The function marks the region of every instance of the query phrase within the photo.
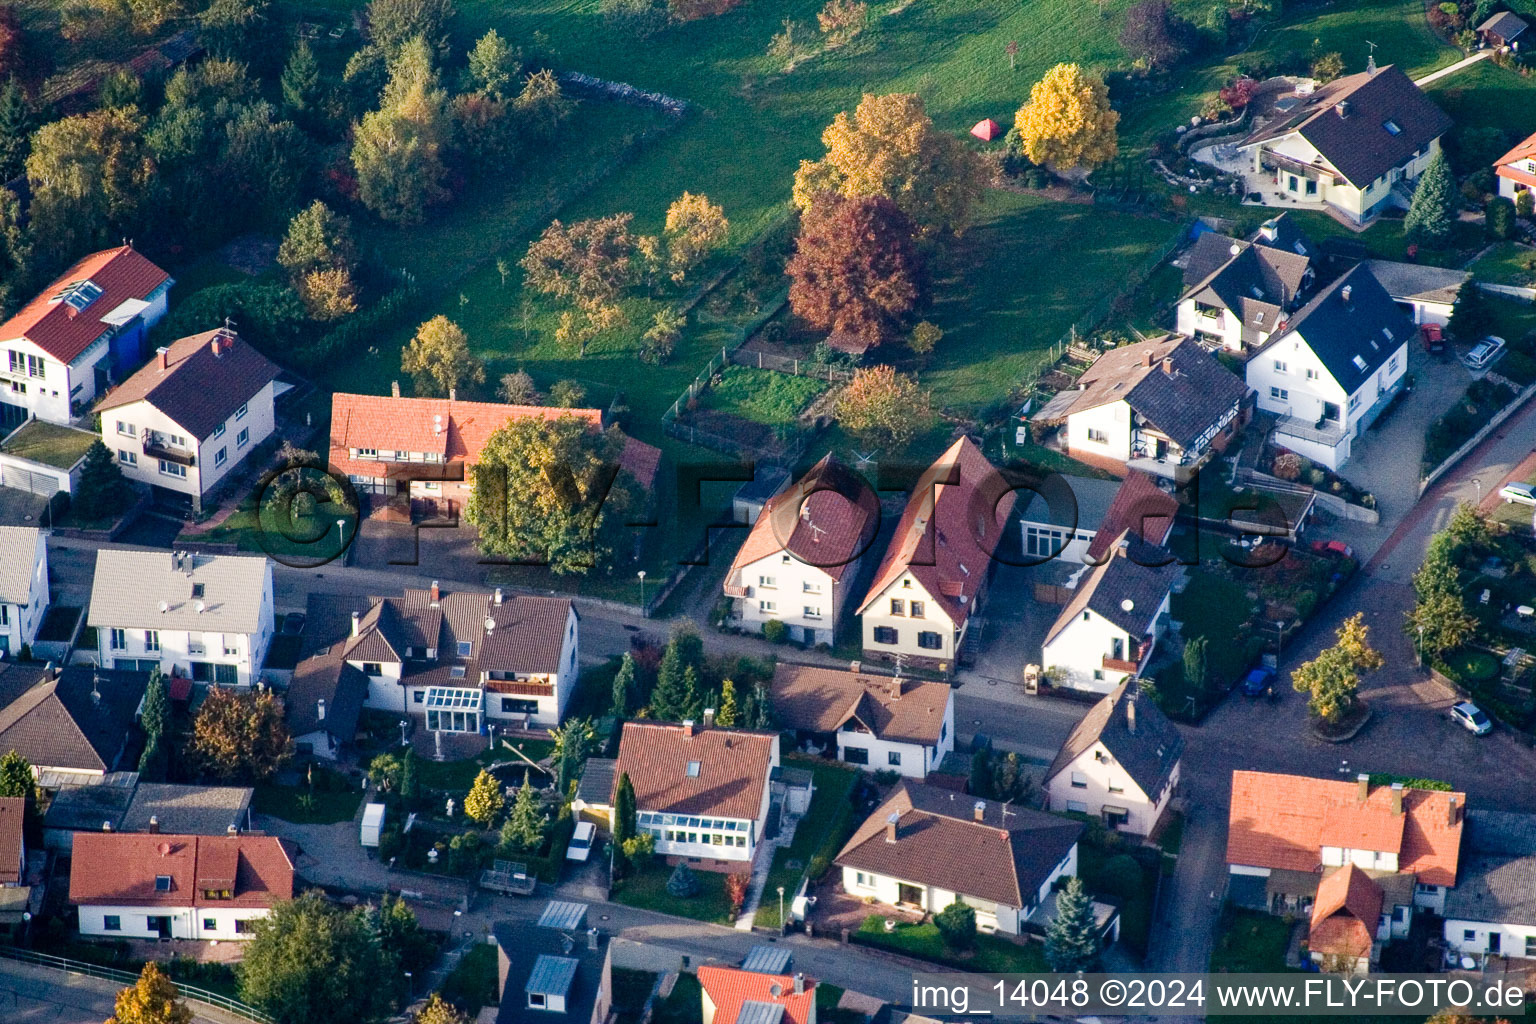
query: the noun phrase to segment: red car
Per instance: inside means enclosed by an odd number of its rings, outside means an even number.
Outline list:
[[[1435,324],[1422,324],[1421,329],[1421,338],[1424,350],[1429,353],[1439,353],[1444,351],[1444,343],[1442,326]]]
[[[1328,557],[1353,558],[1352,548],[1344,542],[1336,540],[1325,541],[1319,540],[1312,542],[1310,546],[1313,553]]]

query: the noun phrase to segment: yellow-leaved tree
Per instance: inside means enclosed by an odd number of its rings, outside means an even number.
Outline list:
[[[820,194],[831,191],[851,198],[884,197],[895,203],[922,231],[961,230],[967,225],[970,209],[986,182],[979,158],[953,137],[935,130],[919,95],[905,93],[881,95],[865,94],[853,114],[839,112],[821,137],[828,151],[822,161],[802,161],[794,180],[793,201],[804,212]]]
[[[1032,87],[1029,101],[1016,113],[1015,124],[1023,154],[1036,164],[1048,164],[1063,170],[1077,167],[1092,168],[1115,157],[1118,151],[1116,129],[1120,115],[1110,108],[1107,89],[1101,78],[1086,72],[1074,62],[1057,65]]]

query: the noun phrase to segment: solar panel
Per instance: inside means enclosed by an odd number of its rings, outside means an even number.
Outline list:
[[[537,926],[561,930],[571,931],[582,927],[587,908],[585,904],[559,900],[548,902],[537,923]]]
[[[784,975],[788,973],[792,957],[791,950],[769,945],[753,946],[742,963],[742,970],[774,975]]]

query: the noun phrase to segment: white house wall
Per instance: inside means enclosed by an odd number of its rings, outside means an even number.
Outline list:
[[[204,908],[127,906],[79,906],[79,930],[81,935],[115,938],[140,938],[159,939],[160,933],[148,923],[150,918],[169,918],[172,939],[243,941],[251,937],[251,932],[236,932],[236,922],[263,919],[271,913],[267,908],[219,906]],[[120,930],[107,930],[104,919],[113,915],[120,919]],[[213,927],[205,927],[205,920],[211,920]]]
[[[1240,351],[1243,346],[1242,336],[1243,324],[1240,316],[1230,310],[1221,310],[1220,318],[1202,314],[1195,299],[1187,298],[1178,304],[1176,319],[1176,331],[1185,337],[1215,339],[1227,350]]]
[[[138,482],[197,497],[207,494],[245,459],[275,428],[274,385],[270,382],[246,404],[246,414],[238,419],[232,414],[223,425],[223,433],[196,439],[173,418],[175,410],[162,411],[145,400],[102,412],[101,434],[103,442],[113,453],[125,476]],[[186,451],[194,456],[194,465],[186,467],[186,477],[160,473],[158,458],[141,450],[146,431],[152,431],[164,439],[177,435],[187,440]],[[219,451],[225,452],[225,461],[220,465],[217,460]],[[244,430],[248,439],[241,445],[238,438]]]
[[[1133,780],[1101,743],[1084,751],[1048,784],[1048,808],[1056,812],[1073,811],[1101,817],[1105,805],[1123,808],[1130,814],[1119,830],[1141,835],[1149,834],[1160,818],[1178,784],[1181,764],[1176,763],[1167,785],[1160,794],[1147,795]],[[1072,785],[1077,777],[1084,785]]]
[[[27,604],[0,604],[0,616],[5,620],[0,625],[0,636],[5,638],[10,658],[16,658],[23,644],[29,645],[34,642],[48,606],[48,567],[45,535],[39,530],[33,561],[33,571],[30,578]]]
[[[871,602],[861,618],[864,651],[888,657],[899,653],[908,658],[916,658],[953,664],[956,652],[953,622],[916,578],[908,572],[895,580]],[[909,611],[912,599],[924,602],[924,616],[919,619],[909,615],[897,616],[890,613],[892,599],[901,599]],[[973,567],[966,590],[968,598],[972,599],[988,568],[985,557],[978,552],[977,559],[981,564]],[[918,634],[927,631],[939,633],[940,645],[937,649],[923,648],[918,645]],[[896,630],[898,641],[894,644],[876,643],[875,630],[881,626]]]
[[[907,777],[921,780],[936,768],[945,755],[954,748],[953,700],[952,696],[947,703],[941,728],[941,738],[936,746],[885,740],[866,732],[842,731],[837,734],[838,758],[847,762],[849,749],[859,749],[867,751],[868,762],[849,762],[872,771],[894,770]],[[899,763],[891,763],[891,754],[898,755]]]
[[[1067,444],[1070,449],[1101,456],[1123,462],[1130,459],[1132,450],[1132,415],[1129,405],[1122,400],[1070,415],[1067,421]],[[1093,440],[1089,432],[1101,433],[1104,440]]]
[[[791,555],[786,562],[784,552],[776,552],[742,567],[740,581],[748,590],[748,597],[735,599],[742,627],[760,632],[765,622],[776,619],[789,627],[791,640],[831,643],[844,599],[843,588],[823,568],[806,563]],[[850,580],[857,575],[857,559],[843,575]],[[772,586],[765,586],[760,581],[765,578],[773,580]],[[774,606],[766,609],[761,606],[766,601]],[[808,608],[817,611],[815,615],[806,614]]]
[[[1128,661],[1132,645],[1145,638],[1131,636],[1123,630],[1092,610],[1085,610],[1042,648],[1042,667],[1046,670],[1056,669],[1063,673],[1058,684],[1087,692],[1108,694],[1132,673],[1106,667],[1102,659],[1113,654],[1113,641],[1118,638],[1123,642],[1123,649]],[[1159,626],[1169,609],[1169,597],[1165,594],[1154,618],[1154,647]]]
[[[1499,953],[1504,956],[1522,958],[1536,957],[1536,945],[1531,952],[1527,952],[1527,941],[1532,940],[1536,944],[1536,925],[1528,925],[1471,921],[1459,919],[1445,919],[1443,933],[1446,943],[1460,954],[1469,955],[1479,955],[1489,952],[1489,940],[1491,933],[1499,936]]]

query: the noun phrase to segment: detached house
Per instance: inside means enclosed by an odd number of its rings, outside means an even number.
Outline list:
[[[1521,192],[1536,189],[1536,134],[1532,134],[1498,159],[1493,166],[1498,180],[1498,194],[1512,200],[1517,199]]]
[[[275,428],[274,387],[280,369],[232,331],[222,328],[177,340],[114,390],[98,405],[103,443],[113,451],[126,478],[189,500],[195,510]]]
[[[1179,784],[1183,737],[1152,700],[1142,698],[1136,683],[1126,681],[1096,704],[1072,731],[1047,770],[1043,784],[1050,809],[1099,816],[1109,828],[1146,836],[1154,831]]]
[[[1238,143],[1238,149],[1249,154],[1253,174],[1270,174],[1278,191],[1293,201],[1327,204],[1355,224],[1365,224],[1390,203],[1406,206],[1413,182],[1424,172],[1453,122],[1396,65],[1376,68],[1373,61],[1366,72],[1343,77],[1317,88]],[[1400,185],[1406,192],[1393,196]]]
[[[724,581],[724,595],[732,601],[732,622],[759,631],[766,622],[776,620],[787,624],[789,639],[810,644],[835,642],[835,633],[848,596],[844,582],[853,578],[879,526],[879,501],[873,490],[829,454],[793,485],[767,501],[738,552]]]
[[[670,864],[683,862],[703,870],[736,873],[750,872],[765,834],[774,774],[779,765],[779,733],[722,728],[690,722],[671,724],[637,720],[624,723],[618,756],[610,771],[615,789],[626,774],[634,789],[638,828],[655,836],[655,852]],[[592,807],[612,813],[612,795]]]
[[[1078,821],[1022,807],[974,798],[949,790],[904,781],[862,824],[835,858],[845,893],[890,906],[904,906],[936,914],[958,899],[975,909],[978,928],[1018,935],[1040,911],[1054,907],[1053,890],[1058,880],[1077,873],[1077,841],[1084,827]]]
[[[948,684],[809,666],[780,663],[776,667],[771,689],[775,722],[780,728],[795,730],[797,742],[824,748],[837,759],[873,771],[894,771],[911,778],[924,779],[954,747],[954,689]]]
[[[803,974],[777,974],[709,964],[698,967],[697,976],[701,992],[702,1024],[817,1024],[815,982],[808,982]]]
[[[277,837],[249,835],[204,836],[151,833],[81,832],[74,837],[68,901],[79,909],[79,933],[89,937],[241,941],[251,936],[253,922],[268,916],[275,905],[293,899],[295,888],[294,849]]]
[[[493,928],[497,955],[496,988],[499,1004],[482,1010],[478,1020],[487,1024],[603,1024],[613,1018],[612,953],[608,940],[587,918],[588,905],[565,901],[552,901],[547,904],[534,925],[500,923]]]
[[[1279,417],[1273,434],[1274,442],[1331,469],[1339,469],[1352,455],[1352,443],[1374,422],[1402,385],[1408,362],[1408,342],[1416,335],[1413,325],[1367,266],[1358,265],[1318,293],[1292,319],[1285,330],[1257,351],[1246,365],[1247,384],[1256,392],[1258,407]]]
[[[290,710],[305,733],[323,732],[327,738],[314,737],[316,752],[333,757],[334,744],[351,740],[359,673],[366,681],[366,707],[411,715],[429,731],[485,734],[492,728],[552,727],[559,724],[577,679],[580,619],[570,599],[532,596],[505,597],[499,588],[492,593],[444,591],[434,582],[429,589],[406,589],[400,597],[376,597],[350,612],[344,632],[334,643],[303,663],[296,675],[300,696],[290,695]],[[327,604],[311,600],[311,608]]]
[[[1316,275],[1312,265],[1313,248],[1285,215],[1265,223],[1249,242],[1209,232],[1200,235],[1185,257],[1185,290],[1177,308],[1177,332],[1191,338],[1209,339],[1234,352],[1259,345],[1282,326],[1287,316],[1299,306],[1302,294],[1310,287]]]
[[[1042,647],[1042,666],[1057,687],[1109,694],[1128,678],[1141,675],[1167,627],[1172,589],[1184,573],[1168,550],[1149,544],[1128,532],[1123,533],[1102,564],[1079,571],[1071,597],[1048,632]]]
[[[48,563],[45,533],[34,527],[0,526],[0,661],[18,655],[22,647],[34,643],[49,603]]]
[[[965,647],[967,626],[984,599],[994,565],[993,558],[1010,521],[1016,495],[971,439],[962,437],[919,477],[867,594],[859,606],[865,659],[924,666],[948,673],[958,661],[969,661],[970,653]]]
[[[1229,867],[1228,896],[1234,903],[1274,913],[1309,915],[1314,933],[1312,957],[1329,969],[1358,970],[1376,961],[1382,942],[1408,935],[1415,906],[1444,914],[1450,890],[1456,886],[1465,813],[1465,794],[1404,788],[1403,784],[1372,785],[1367,774],[1352,782],[1239,770],[1233,774],[1226,857]]]
[[[1460,955],[1482,956],[1490,955],[1526,959],[1536,958],[1536,815],[1504,811],[1469,810],[1466,814],[1466,837],[1456,885],[1445,894],[1443,912],[1443,937],[1448,948]]]
[[[272,566],[265,556],[205,555],[189,551],[153,551],[106,548],[98,552],[87,623],[97,631],[99,665],[147,672],[158,666],[164,675],[223,685],[249,686],[258,680],[275,629]]]
[[[1127,345],[1105,352],[1079,378],[1077,388],[1057,394],[1035,418],[1043,424],[1062,424],[1061,446],[1074,458],[1121,472],[1138,469],[1183,483],[1213,454],[1222,451],[1245,421],[1248,387],[1192,339],[1170,336]]]
[[[72,266],[0,327],[0,433],[31,417],[66,425],[89,408],[94,399],[141,360],[146,331],[165,315],[168,291],[175,281],[128,245],[91,254]]]
[[[33,667],[0,664],[0,751],[16,750],[29,761],[40,786],[51,791],[69,785],[93,785],[110,773],[134,770],[137,763],[137,723],[149,676],[143,672],[103,670],[89,666]]]

